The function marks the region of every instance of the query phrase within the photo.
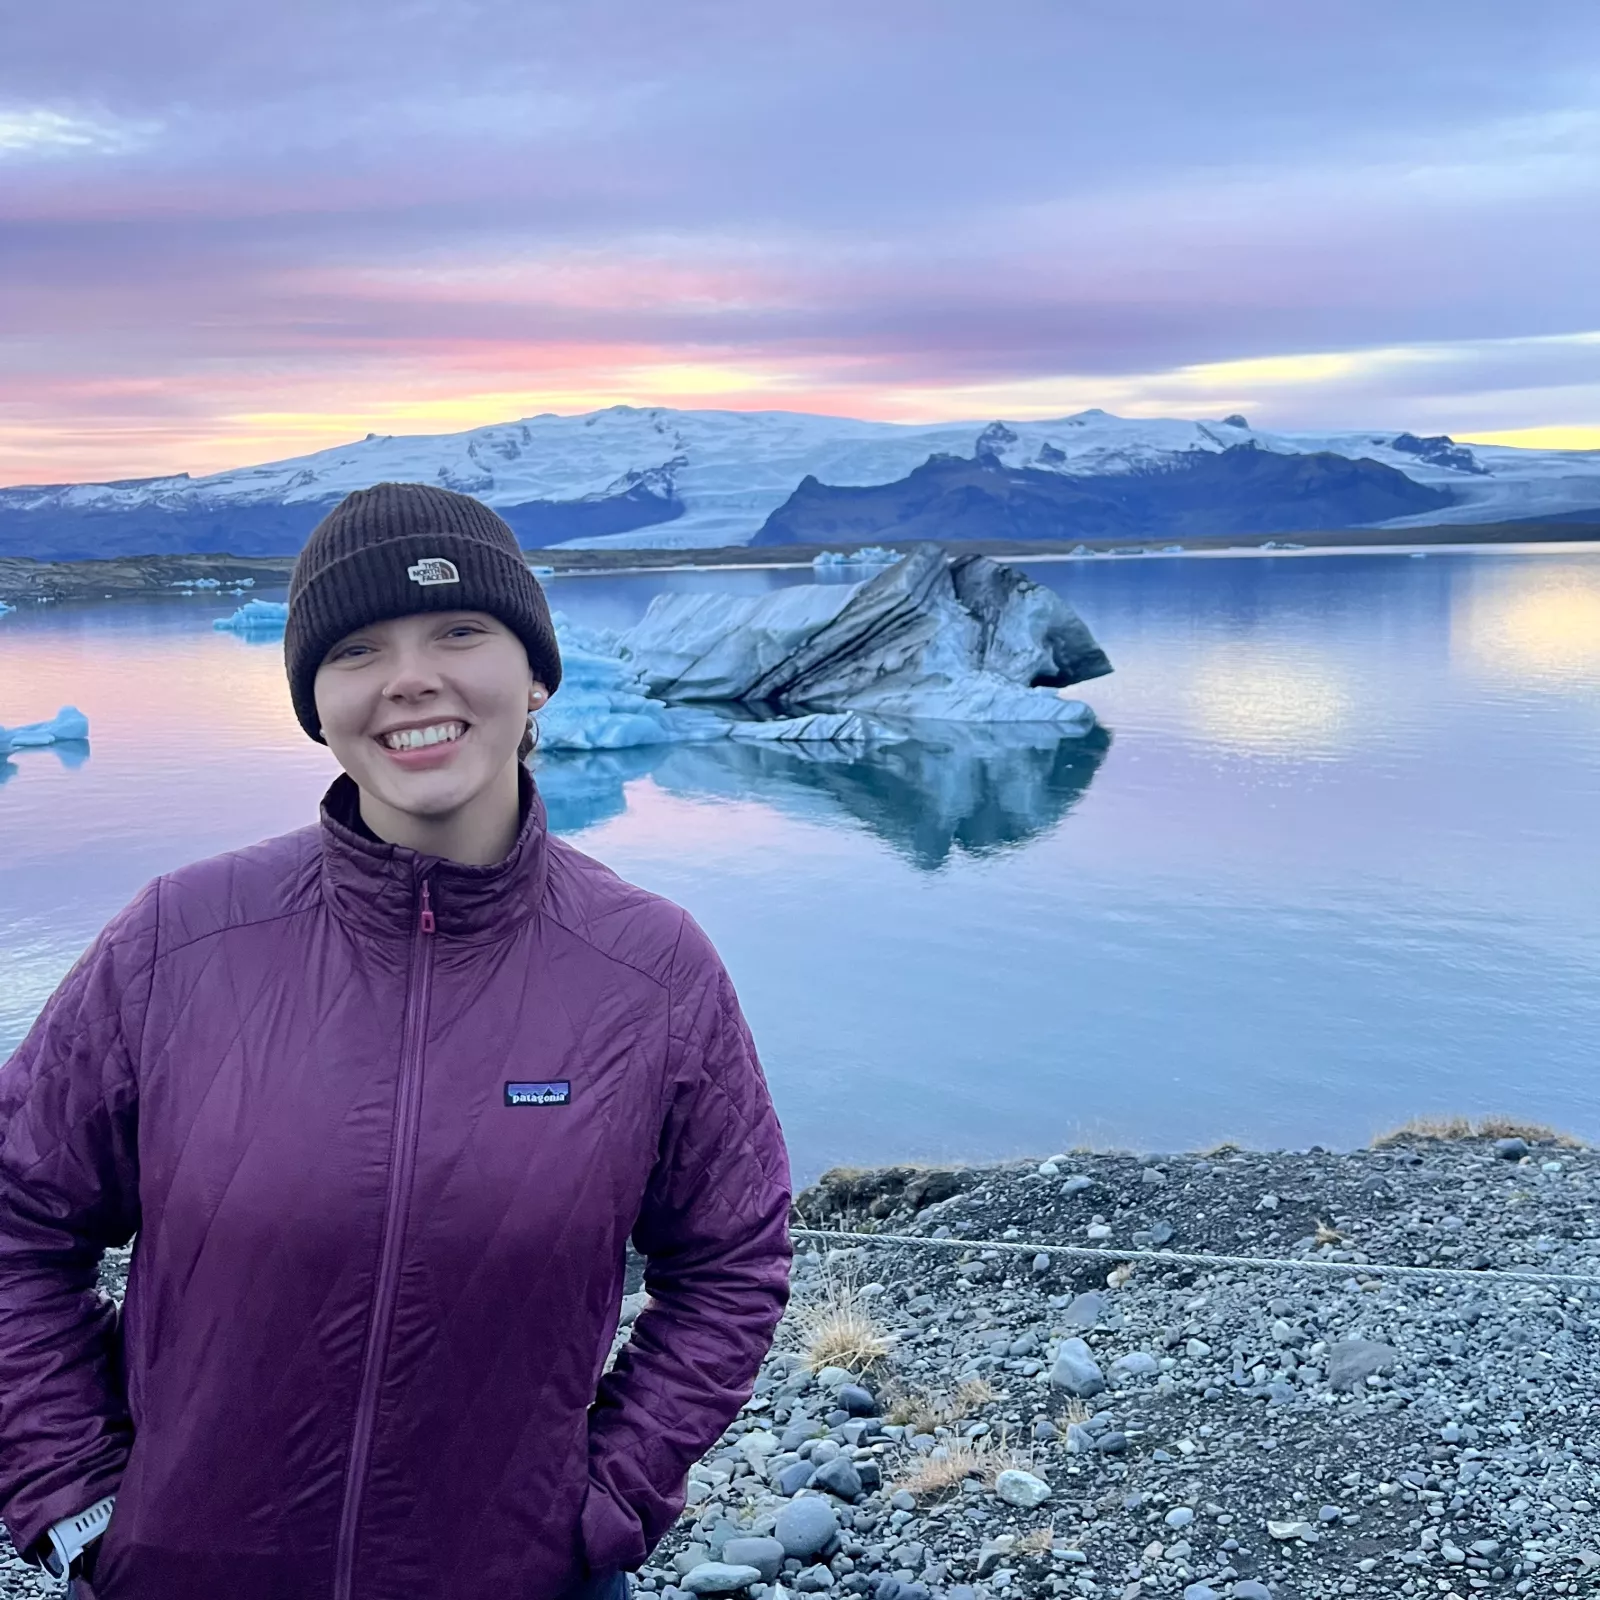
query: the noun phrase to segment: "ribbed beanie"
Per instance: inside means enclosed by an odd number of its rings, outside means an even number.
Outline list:
[[[543,590],[529,569],[512,530],[495,512],[474,498],[426,484],[384,482],[348,495],[314,528],[292,571],[285,641],[285,657],[294,710],[309,737],[323,743],[314,697],[314,680],[328,649],[346,634],[372,623],[419,612],[469,610],[493,615],[520,637],[534,675],[553,693],[562,679],[559,649]]]

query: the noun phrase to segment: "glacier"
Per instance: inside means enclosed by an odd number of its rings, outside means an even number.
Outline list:
[[[581,415],[544,414],[449,435],[377,436],[305,455],[193,478],[185,474],[122,482],[22,486],[0,490],[0,545],[43,556],[46,542],[88,554],[115,554],[120,529],[144,552],[203,537],[214,548],[216,515],[228,515],[237,546],[253,540],[264,554],[296,551],[320,512],[349,491],[384,480],[433,482],[476,495],[505,514],[528,544],[591,548],[655,546],[685,549],[746,544],[809,475],[828,485],[866,487],[899,481],[938,454],[1061,474],[1113,475],[1164,470],[1196,452],[1219,453],[1245,445],[1285,455],[1328,453],[1390,466],[1417,482],[1448,490],[1454,504],[1378,524],[1397,527],[1600,513],[1600,452],[1471,444],[1387,429],[1299,432],[1252,428],[1245,419],[1121,418],[1096,409],[1047,420],[900,424],[788,412],[744,412],[617,406]],[[576,537],[559,533],[562,517],[616,528]]]
[[[0,725],[0,757],[13,750],[42,747],[55,744],[86,741],[89,736],[88,721],[82,712],[70,705],[60,709],[56,716],[46,721],[22,725],[8,729]]]

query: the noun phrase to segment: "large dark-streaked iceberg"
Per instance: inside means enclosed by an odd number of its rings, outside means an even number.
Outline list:
[[[1085,733],[1095,725],[1092,711],[1080,701],[1065,699],[1055,691],[1111,672],[1112,666],[1078,615],[1059,595],[985,556],[948,556],[940,546],[926,543],[886,570],[857,585],[797,585],[752,597],[707,592],[659,595],[635,628],[613,636],[617,655],[636,670],[646,695],[670,703],[736,703],[792,713],[853,711],[872,716],[960,722],[1039,722],[1057,725],[1063,734]]]

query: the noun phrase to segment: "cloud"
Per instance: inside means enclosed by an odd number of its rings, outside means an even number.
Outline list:
[[[0,106],[0,161],[53,156],[116,154],[134,150],[154,135],[153,124],[117,121],[74,114],[46,107]]]
[[[1405,425],[1435,431],[1591,426],[1597,418],[1592,262],[1600,248],[1600,10],[1557,6],[1535,28],[1483,0],[1353,1],[1319,16],[1256,0],[1156,1],[1138,26],[1111,0],[1021,0],[985,23],[957,0],[826,0],[785,11],[695,0],[664,10],[641,1],[295,0],[225,14],[199,0],[73,0],[70,26],[46,7],[9,19],[0,111],[0,479],[232,465],[288,431],[323,444],[401,412],[422,427],[621,399],[791,406],[889,416],[1037,414],[1095,404],[1138,411],[1248,409],[1262,426]]]

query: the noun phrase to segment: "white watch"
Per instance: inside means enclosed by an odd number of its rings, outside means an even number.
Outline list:
[[[59,1521],[50,1527],[47,1533],[50,1549],[41,1558],[41,1567],[54,1578],[64,1579],[70,1576],[74,1564],[85,1549],[104,1532],[110,1520],[115,1500],[114,1496],[107,1496],[79,1513]]]

